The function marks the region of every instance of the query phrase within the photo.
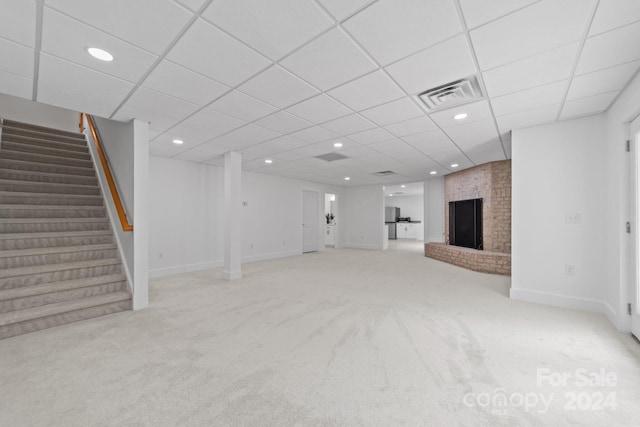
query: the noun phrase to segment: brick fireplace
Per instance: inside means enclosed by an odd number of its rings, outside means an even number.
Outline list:
[[[425,256],[433,258],[477,271],[499,274],[510,275],[511,269],[511,160],[507,160],[488,163],[448,175],[444,177],[445,197],[445,243],[425,243]],[[482,227],[483,231],[483,250],[476,250],[449,245],[449,202],[470,199],[483,199]]]

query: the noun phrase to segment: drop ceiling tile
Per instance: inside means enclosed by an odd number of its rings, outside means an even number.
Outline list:
[[[201,125],[203,124],[185,121],[170,129],[165,135],[169,134],[171,136],[170,140],[177,139],[184,141],[183,147],[189,148],[211,139],[218,135],[218,131],[215,131],[208,127]]]
[[[552,105],[556,105],[561,103],[567,88],[569,80],[565,80],[558,82],[549,84],[497,97],[491,99],[494,114],[498,116],[531,109]]]
[[[253,121],[277,111],[277,108],[256,99],[236,90],[233,90],[207,107],[216,111],[247,121]]]
[[[223,153],[231,150],[236,151],[243,150],[249,147],[258,144],[254,141],[251,141],[233,136],[230,134],[223,135],[210,141],[208,141],[198,146],[198,149],[208,151],[214,153]]]
[[[363,157],[375,152],[366,146],[362,146],[358,145],[359,146],[346,146],[340,150],[340,153],[349,157],[354,158],[358,158]]]
[[[426,115],[411,99],[405,97],[398,100],[387,103],[361,112],[362,115],[377,124],[383,126],[402,121]]]
[[[475,102],[463,105],[446,110],[435,112],[430,114],[431,119],[442,128],[448,128],[461,126],[465,126],[471,122],[482,121],[493,117],[487,101],[485,100]],[[459,113],[465,113],[469,116],[462,120],[455,120],[453,116]]]
[[[255,122],[257,125],[285,134],[293,132],[313,125],[307,121],[292,115],[284,111],[280,111],[269,116],[267,116]]]
[[[293,150],[293,152],[301,156],[306,157],[311,157],[329,153],[333,151],[333,147],[328,147],[326,143],[319,143],[317,144],[312,144],[301,147]]]
[[[217,156],[217,154],[205,151],[198,150],[196,149],[192,149],[179,154],[174,157],[175,159],[194,162],[201,163],[211,159]]]
[[[273,0],[266,2],[262,0],[217,0],[206,9],[202,16],[272,59],[277,60],[324,31],[333,25],[333,21],[311,0]]]
[[[456,148],[449,150],[430,154],[429,156],[434,160],[440,164],[443,165],[446,171],[445,174],[451,172],[462,170],[467,168],[473,166],[473,165],[459,149]],[[453,164],[458,164],[458,168],[452,168],[450,165]]]
[[[632,76],[637,72],[640,65],[640,60],[582,75],[573,79],[567,96],[567,100],[582,98],[598,94],[620,90],[624,88]]]
[[[486,144],[465,150],[465,154],[476,164],[482,164],[490,162],[504,160],[507,158],[499,140],[493,140]]]
[[[268,66],[270,61],[218,29],[202,20],[198,19],[172,49],[166,57],[190,69],[229,86],[235,86]]]
[[[72,110],[85,112],[91,114],[104,117],[108,117],[118,104],[115,102],[92,97],[82,93],[75,92],[45,83],[38,83],[38,90],[37,101],[43,103]]]
[[[153,141],[149,146],[149,154],[152,156],[159,157],[170,158],[183,152],[177,147],[169,147],[161,145]]]
[[[579,44],[575,43],[531,57],[484,72],[483,73],[484,80],[488,96],[492,98],[502,95],[527,89],[562,80],[568,79],[571,75]]]
[[[314,126],[292,133],[291,132],[291,136],[309,143],[316,143],[326,141],[337,138],[339,136],[335,133],[325,129],[319,126]]]
[[[116,107],[133,88],[133,84],[124,80],[113,77],[88,68],[76,65],[64,60],[45,54],[41,54],[40,61],[39,81],[71,91],[89,94],[94,97],[109,101]]]
[[[444,152],[446,151],[457,150],[456,146],[451,141],[441,130],[435,130],[433,131],[425,132],[408,136],[403,138],[402,139],[407,143],[421,152],[429,156],[434,153]]]
[[[0,15],[0,37],[31,47],[35,47],[36,23],[36,1],[12,0],[3,0],[2,5],[3,11]]]
[[[414,158],[423,159],[423,154],[410,145],[399,139],[393,139],[368,145],[369,148],[395,159],[405,159]]]
[[[174,126],[178,121],[177,119],[159,114],[131,107],[132,106],[125,105],[116,112],[111,119],[120,121],[127,122],[135,118],[149,123],[149,127],[157,131],[164,132],[169,128]],[[110,117],[107,115],[103,117]]]
[[[538,0],[459,0],[465,19],[468,28],[473,28],[505,15],[535,2]]]
[[[466,150],[486,143],[489,141],[497,139],[499,136],[494,120],[492,118],[486,120],[478,121],[445,129],[444,132],[453,140],[455,144],[463,150]]]
[[[471,31],[470,35],[481,70],[490,69],[511,62],[539,54],[546,51],[581,39],[593,4],[593,0],[566,0],[559,2],[552,0],[546,0],[527,7],[484,26]]]
[[[353,113],[350,109],[324,94],[321,94],[288,108],[287,111],[311,122],[318,124],[344,116]]]
[[[584,98],[577,99],[565,102],[564,106],[560,115],[561,119],[603,112],[608,109],[608,108],[619,93],[619,91],[614,91]]]
[[[244,126],[239,128],[228,134],[229,137],[235,137],[246,140],[256,142],[254,143],[263,142],[275,138],[281,135],[281,133],[275,132],[266,128],[252,124],[248,124]]]
[[[210,79],[172,62],[164,59],[151,73],[143,82],[143,86],[147,87],[184,100],[200,106],[207,104],[229,90],[229,87]]]
[[[199,108],[199,106],[144,87],[139,87],[128,100],[125,105],[138,109],[165,116],[174,118],[180,120],[193,113]]]
[[[44,13],[42,35],[42,51],[67,60],[131,82],[137,82],[155,61],[157,57],[141,49],[87,25],[61,14],[45,6]],[[100,61],[90,56],[86,50],[90,46],[99,47],[108,51],[114,56],[114,60],[110,62]]]
[[[240,127],[244,126],[246,122],[209,109],[202,109],[185,120],[186,123],[207,127],[213,131],[211,138],[224,134]]]
[[[238,88],[241,91],[254,97],[280,108],[285,108],[291,105],[313,96],[319,93],[319,91],[282,68],[276,65],[264,71]]]
[[[302,48],[281,62],[283,66],[322,90],[328,90],[376,69],[377,67],[341,29],[335,28]]]
[[[92,2],[84,0],[47,0],[46,5],[87,24],[153,53],[158,54],[162,53],[183,28],[192,16],[191,13],[170,0],[138,1],[121,0]],[[140,17],[144,17],[145,22],[162,23],[158,25],[147,25],[141,26]]]
[[[595,35],[640,20],[640,3],[636,0],[599,0],[598,7],[589,31],[589,36]]]
[[[446,39],[462,31],[462,27],[457,14],[454,2],[450,0],[432,0],[427,2],[423,0],[403,0],[400,5],[396,0],[380,0],[345,22],[344,26],[380,64],[385,65]]]
[[[551,122],[556,120],[561,105],[554,105],[534,109],[521,112],[513,113],[496,117],[500,132],[506,132],[513,130],[532,126]]]
[[[322,127],[341,135],[345,136],[376,127],[376,125],[357,114],[353,114],[323,124]]]
[[[19,75],[25,77],[32,78],[33,76],[34,64],[34,49],[0,38],[0,52],[3,52],[0,56],[0,70],[6,72]]]
[[[402,60],[385,68],[396,82],[410,94],[417,94],[429,89],[475,74],[476,70],[466,38],[462,35],[441,43]]]
[[[405,96],[402,90],[382,71],[376,71],[367,75],[329,91],[328,94],[351,108],[355,111],[359,111],[389,102]]]
[[[261,144],[259,144],[263,147],[267,147],[275,153],[273,154],[284,151],[293,150],[307,145],[307,143],[285,135]]]
[[[33,79],[13,74],[0,70],[0,93],[2,93],[27,99],[32,99],[33,83]]]
[[[373,0],[319,0],[328,11],[339,21],[343,20],[359,10],[372,1]]]
[[[640,43],[634,43],[630,40],[640,40],[640,22],[635,23],[603,34],[588,38],[585,43],[576,70],[577,75],[583,74],[616,65],[640,59]]]
[[[385,129],[398,137],[402,137],[438,129],[437,127],[429,117],[423,116],[385,126]]]
[[[372,129],[357,133],[349,136],[349,139],[357,142],[363,145],[367,145],[379,142],[397,138],[385,130],[381,128],[377,127]]]

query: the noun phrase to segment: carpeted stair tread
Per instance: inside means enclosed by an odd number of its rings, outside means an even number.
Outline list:
[[[15,121],[14,120],[4,119],[3,122],[3,128],[19,129],[28,131],[41,133],[46,134],[67,136],[73,138],[81,138],[82,134],[77,132],[67,131],[43,126]]]
[[[24,233],[0,233],[0,240],[8,240],[29,239],[52,238],[63,237],[86,236],[106,235],[110,235],[113,233],[109,230],[92,230],[90,231],[60,232],[46,232]]]
[[[32,160],[28,160],[12,158],[5,158],[0,155],[0,169],[5,169],[9,170],[56,174],[78,176],[96,177],[93,167],[83,167],[59,164],[37,162]]]
[[[23,322],[35,319],[74,311],[96,306],[104,305],[122,301],[131,300],[131,295],[126,291],[120,291],[97,296],[68,301],[40,306],[22,310],[13,311],[5,313],[0,313],[0,326],[5,326],[11,324]]]
[[[103,199],[101,195],[71,194],[34,193],[28,192],[4,191],[0,191],[0,203],[16,205],[20,204],[44,206],[54,205],[77,206],[103,206]]]
[[[40,154],[12,150],[3,148],[0,152],[0,157],[4,159],[50,165],[54,165],[67,166],[79,168],[88,168],[93,169],[93,164],[91,160],[75,159],[65,157]]]
[[[14,134],[3,129],[3,134],[2,136],[3,142],[20,143],[36,146],[55,148],[68,151],[84,153],[88,153],[89,150],[85,140],[70,140],[59,137],[51,137],[44,135],[28,136],[26,135]]]
[[[117,249],[115,242],[110,244],[83,245],[75,246],[49,247],[43,248],[20,249],[0,251],[0,258],[17,257],[51,254],[69,253],[78,252],[108,250]]]
[[[43,223],[66,223],[70,222],[85,223],[109,223],[109,220],[106,218],[0,218],[0,225],[5,224],[20,224]]]
[[[86,160],[91,160],[90,153],[86,152],[73,151],[58,147],[47,147],[26,142],[14,142],[3,139],[2,148],[4,150],[21,152],[44,155],[58,157]]]
[[[49,293],[100,285],[112,283],[123,282],[127,280],[125,274],[113,274],[98,276],[82,279],[55,282],[9,289],[4,290],[0,290],[0,301],[4,301],[19,298],[30,297]]]
[[[13,180],[18,181],[41,183],[52,183],[77,185],[98,186],[98,182],[97,177],[88,175],[79,175],[56,173],[33,171],[14,169],[0,169],[0,178],[9,181]]]
[[[101,195],[99,185],[85,185],[73,184],[53,183],[26,181],[2,179],[0,177],[0,191],[8,191],[30,193],[55,194],[83,194],[96,196]]]
[[[64,263],[33,266],[22,268],[16,268],[0,270],[0,279],[13,277],[33,275],[58,271],[74,270],[120,264],[120,260],[113,258],[105,259]]]

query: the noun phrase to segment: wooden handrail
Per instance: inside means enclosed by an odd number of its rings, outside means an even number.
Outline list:
[[[133,225],[129,223],[117,188],[110,169],[105,152],[94,122],[92,116],[84,113],[80,113],[80,126],[81,132],[84,131],[84,122],[83,118],[86,117],[89,128],[95,142],[99,158],[106,177],[107,182],[111,192],[119,219],[124,232],[129,232],[133,231]]]

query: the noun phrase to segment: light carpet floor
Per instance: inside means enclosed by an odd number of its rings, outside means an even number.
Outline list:
[[[476,273],[422,257],[421,246],[393,242],[388,252],[342,249],[244,265],[244,279],[225,283],[220,269],[173,276],[151,281],[150,309],[112,315],[0,341],[0,425],[5,426],[397,426],[640,426],[640,343],[618,332],[600,315],[508,300],[509,278]],[[607,384],[582,384],[584,375],[604,372]],[[550,384],[564,374],[567,381]]]

